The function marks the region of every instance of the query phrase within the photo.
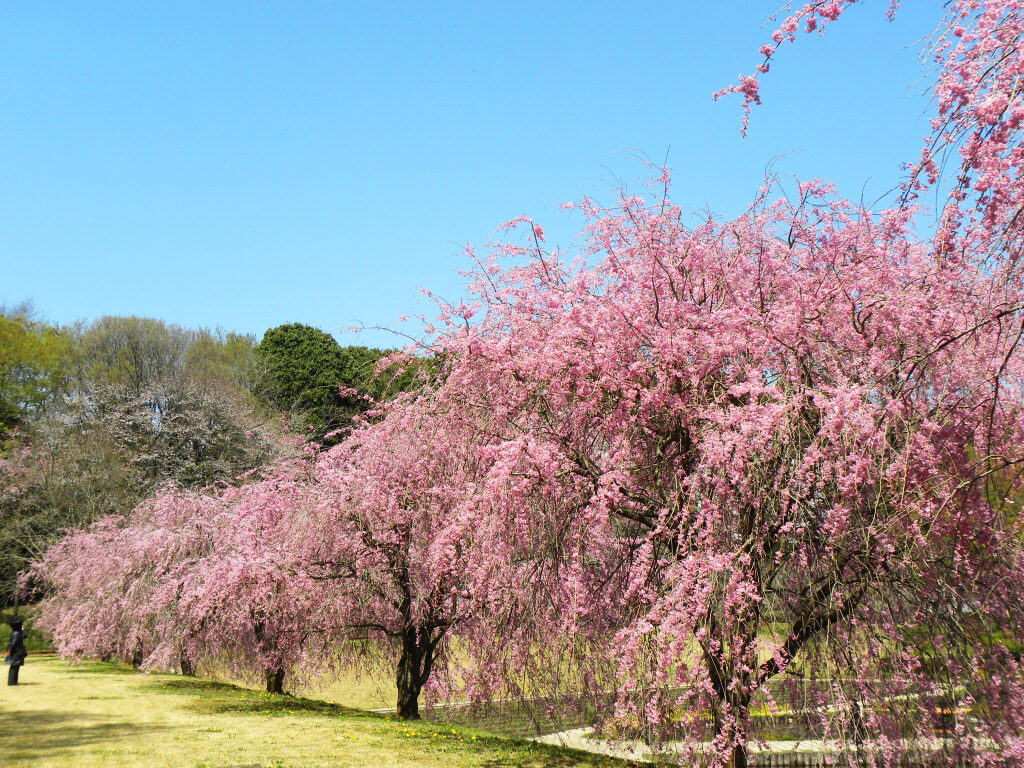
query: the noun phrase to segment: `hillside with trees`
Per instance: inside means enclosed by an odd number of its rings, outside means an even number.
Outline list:
[[[219,331],[187,329],[150,318],[109,316],[70,327],[56,328],[38,319],[30,306],[0,313],[0,427],[3,435],[0,477],[0,602],[13,602],[15,577],[67,528],[78,528],[108,515],[122,515],[165,486],[194,490],[235,484],[255,470],[297,452],[301,442],[343,429],[390,386],[377,382],[374,365],[386,352],[359,347],[342,348],[324,331],[297,325],[268,330],[262,345],[249,336]],[[301,329],[320,342],[328,357],[311,356],[305,347],[288,360],[274,343],[293,329]],[[294,366],[299,360],[312,363],[303,369]]]

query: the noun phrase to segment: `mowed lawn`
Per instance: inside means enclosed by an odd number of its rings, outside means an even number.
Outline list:
[[[594,755],[499,737],[465,728],[417,722],[409,723],[327,702],[267,694],[208,680],[156,674],[144,675],[119,665],[96,663],[69,665],[53,655],[32,654],[21,672],[22,686],[0,686],[0,765],[75,768],[126,766],[181,768],[227,768],[231,766],[274,768],[369,766],[535,766],[539,768],[623,766],[627,763]]]

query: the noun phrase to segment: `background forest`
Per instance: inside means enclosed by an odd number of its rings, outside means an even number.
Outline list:
[[[371,403],[409,386],[413,377],[407,370],[399,377],[377,369],[386,351],[358,346],[341,347],[327,332],[297,323],[268,329],[262,338],[217,330],[185,328],[150,318],[109,316],[64,327],[48,324],[31,304],[0,309],[0,606],[15,602],[15,576],[69,528],[77,528],[109,514],[126,513],[163,485],[194,489],[229,483],[268,463],[287,457],[307,441],[333,445]]]

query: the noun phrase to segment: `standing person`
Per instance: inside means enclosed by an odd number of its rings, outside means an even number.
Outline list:
[[[20,666],[24,664],[27,653],[25,644],[26,634],[23,630],[23,625],[21,621],[13,620],[10,624],[12,631],[7,647],[8,655],[4,662],[10,665],[8,676],[8,686],[17,685]]]

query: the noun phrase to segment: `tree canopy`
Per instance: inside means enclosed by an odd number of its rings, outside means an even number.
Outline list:
[[[414,385],[414,376],[411,370],[392,366],[389,371],[377,371],[378,363],[388,355],[387,351],[359,346],[341,347],[331,335],[314,327],[293,322],[267,330],[257,349],[262,366],[261,380],[256,389],[277,408],[293,415],[305,438],[336,443],[335,433],[350,428],[355,417],[377,401],[382,400]]]

